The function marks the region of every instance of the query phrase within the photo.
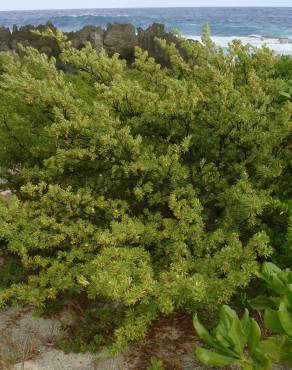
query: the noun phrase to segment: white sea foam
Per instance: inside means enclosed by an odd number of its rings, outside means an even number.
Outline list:
[[[94,17],[95,15],[91,13],[79,13],[77,14],[69,14],[65,16],[63,15],[65,14],[61,14],[60,17],[77,18],[87,17],[90,16]],[[108,17],[105,15],[101,14],[99,15],[97,16],[99,17]]]
[[[104,14],[100,13],[101,14],[96,14],[88,12],[84,12],[86,13],[69,14],[64,15],[63,13],[59,15],[62,17],[75,18],[90,16],[95,17],[103,17],[105,18],[110,16],[108,14]],[[121,14],[117,13],[119,14],[114,14],[114,17],[129,17],[132,15],[128,14]]]
[[[278,54],[288,55],[292,55],[292,36],[290,37],[281,38],[265,36],[253,35],[249,35],[251,36],[246,36],[242,37],[234,36],[229,37],[221,36],[216,36],[212,37],[213,41],[220,47],[227,48],[229,43],[233,40],[237,39],[241,40],[244,45],[249,43],[254,46],[259,47],[266,46],[273,50]],[[196,36],[186,35],[187,38],[200,41],[202,36]]]

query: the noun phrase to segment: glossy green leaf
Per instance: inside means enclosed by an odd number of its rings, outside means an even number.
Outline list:
[[[225,334],[224,333],[221,337],[220,333],[218,337],[213,338],[208,331],[200,322],[196,314],[193,318],[193,324],[195,329],[197,333],[205,342],[207,344],[211,347],[219,351],[222,355],[231,356],[231,357],[235,355],[235,352],[231,349],[229,348],[230,344],[225,338]]]
[[[256,350],[258,346],[261,336],[261,331],[259,326],[255,320],[251,318],[250,322],[248,338],[248,347],[251,353],[254,353]]]
[[[292,366],[292,341],[287,338],[288,337],[282,337],[278,336],[276,337],[271,337],[265,340],[260,342],[259,346],[260,350],[267,354],[271,359],[273,361],[277,363],[281,363],[291,364]]]
[[[278,317],[282,327],[285,332],[292,338],[292,313],[289,311],[288,306],[288,300],[285,296],[285,298],[283,298],[280,304],[278,312]]]
[[[201,347],[197,347],[195,353],[198,358],[203,364],[207,365],[224,366],[233,364],[237,363],[237,359],[222,355],[203,348]]]
[[[285,332],[282,327],[280,320],[279,321],[278,311],[277,311],[270,309],[266,309],[264,315],[264,320],[265,324],[269,330],[270,329],[273,333],[278,334],[285,334]]]
[[[265,262],[263,265],[262,269],[262,273],[261,275],[262,277],[270,288],[272,290],[276,293],[280,295],[285,295],[288,291],[288,287],[290,280],[290,276],[291,272],[288,270],[282,270],[274,264],[270,262]]]
[[[272,276],[269,281],[269,285],[272,290],[276,293],[280,295],[284,295],[286,293],[287,285],[280,277],[281,276]]]
[[[246,308],[244,312],[244,313],[241,319],[241,325],[243,330],[244,330],[246,337],[248,337],[249,333],[250,320],[249,313],[249,312]]]
[[[247,338],[243,329],[241,325],[241,323],[238,317],[236,317],[233,321],[230,329],[228,332],[228,336],[232,341],[234,348],[234,349],[238,355],[239,356],[243,356],[243,353],[244,347],[247,342]]]
[[[232,323],[237,319],[238,319],[236,312],[226,305],[224,305],[220,308],[219,317],[219,322],[217,326],[214,330],[213,333],[217,340],[223,347],[228,348],[236,352],[235,344],[234,341],[228,334],[232,326]]]
[[[250,305],[253,309],[259,310],[269,308],[274,308],[275,306],[275,300],[272,298],[267,296],[263,296],[261,295],[248,301]]]
[[[271,360],[268,355],[266,351],[260,348],[260,346],[258,346],[258,347],[251,355],[256,364],[253,369],[260,370],[270,370],[272,365]]]
[[[280,95],[290,99],[291,98],[291,94],[286,92],[280,92]]]
[[[199,336],[210,346],[214,346],[215,343],[212,337],[208,331],[200,322],[197,316],[197,314],[195,314],[193,318],[193,324],[196,331]]]
[[[276,265],[274,263],[270,262],[264,262],[262,266],[262,274],[267,277],[272,276],[270,275],[281,273],[282,270]]]

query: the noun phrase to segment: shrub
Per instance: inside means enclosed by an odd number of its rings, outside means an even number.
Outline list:
[[[278,57],[278,60],[276,64],[275,75],[278,76],[282,77],[284,79],[291,80],[292,78],[292,57],[289,55],[284,56]]]
[[[287,175],[291,160],[290,144],[292,103],[279,94],[287,88],[287,81],[275,76],[276,57],[268,49],[255,49],[234,40],[226,53],[215,47],[206,32],[201,43],[180,40],[180,51],[172,44],[157,40],[171,67],[163,68],[140,49],[136,49],[136,60],[130,69],[117,55],[110,58],[103,52],[97,54],[89,44],[81,50],[72,49],[62,35],[57,31],[63,61],[81,70],[77,76],[70,76],[57,69],[55,61],[31,48],[21,48],[19,55],[1,54],[0,97],[0,176],[5,182],[2,186],[12,190],[16,196],[9,205],[0,204],[1,255],[20,266],[15,282],[10,275],[5,287],[1,289],[1,301],[33,304],[44,311],[53,303],[63,306],[73,301],[79,302],[82,309],[96,310],[100,301],[123,308],[122,321],[115,331],[116,348],[121,348],[129,341],[143,336],[152,320],[161,313],[169,314],[178,309],[193,311],[199,306],[220,304],[228,301],[237,289],[247,286],[259,269],[260,261],[277,252],[278,244],[269,242],[275,228],[285,234],[289,226],[289,216],[283,205],[291,195]]]

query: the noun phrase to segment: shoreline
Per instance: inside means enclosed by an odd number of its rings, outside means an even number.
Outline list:
[[[272,50],[277,54],[282,55],[288,55],[292,56],[292,37],[280,37],[255,35],[243,36],[217,36],[212,35],[212,39],[218,47],[222,47],[226,49],[229,43],[233,40],[237,39],[241,41],[245,45],[249,43],[254,46],[259,48],[265,46]],[[186,35],[187,38],[196,41],[200,41],[201,36]]]
[[[135,45],[150,52],[150,56],[157,57],[161,57],[157,53],[157,49],[154,41],[155,37],[163,38],[170,42],[177,42],[176,36],[172,33],[167,31],[165,24],[158,23],[154,23],[147,28],[137,27],[130,23],[108,23],[106,29],[98,26],[87,25],[75,31],[68,32],[64,32],[72,43],[74,47],[79,48],[83,46],[89,40],[97,51],[104,48],[110,55],[117,52],[125,59],[129,61],[133,60]],[[45,53],[50,56],[58,57],[58,49],[52,40],[33,35],[31,31],[36,30],[44,31],[48,27],[55,29],[62,29],[49,22],[37,26],[29,25],[19,27],[15,26],[11,29],[0,25],[0,52],[7,51],[16,51],[18,43],[32,46]],[[262,35],[253,34],[246,36],[224,36],[212,35],[211,37],[216,45],[225,49],[227,48],[229,43],[236,39],[240,40],[244,45],[249,44],[258,48],[265,46],[279,55],[292,56],[292,36],[283,37],[268,35]],[[196,41],[201,41],[201,35],[196,35],[181,33],[185,38]]]

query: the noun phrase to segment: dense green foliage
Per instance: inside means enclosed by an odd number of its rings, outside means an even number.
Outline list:
[[[292,364],[292,272],[290,269],[282,270],[272,263],[264,263],[263,266],[261,276],[270,290],[277,294],[277,296],[260,296],[254,299],[250,302],[255,309],[265,309],[264,318],[264,322],[266,326],[273,335],[267,338],[262,339],[261,329],[255,320],[249,317],[247,308],[241,320],[237,316],[236,312],[229,307],[225,305],[221,307],[219,323],[211,335],[207,330],[199,321],[196,315],[194,318],[194,325],[198,335],[214,350],[210,350],[200,347],[196,347],[196,355],[204,364],[209,365],[223,366],[231,364],[237,365],[244,370],[266,370],[271,369],[273,363],[277,363]]]
[[[114,332],[116,348],[121,348],[129,341],[143,336],[152,320],[161,313],[168,314],[180,309],[192,312],[199,307],[227,302],[239,288],[245,288],[258,272],[261,261],[271,256],[283,266],[291,262],[291,126],[292,102],[281,94],[290,88],[284,75],[280,58],[267,49],[256,49],[233,42],[226,53],[214,46],[206,31],[200,44],[181,39],[180,50],[162,40],[156,40],[169,60],[169,67],[162,67],[137,48],[135,63],[130,67],[116,55],[110,58],[103,52],[97,54],[89,44],[81,50],[72,49],[61,34],[57,34],[64,62],[81,70],[77,75],[66,74],[56,68],[55,61],[31,48],[21,48],[19,55],[0,54],[0,178],[5,180],[3,186],[13,191],[15,196],[10,204],[0,204],[0,218],[1,256],[18,266],[15,275],[5,269],[2,279],[5,283],[0,295],[2,303],[14,301],[33,304],[43,310],[55,303],[60,308],[73,303],[93,315],[103,301],[109,309],[118,308],[122,311]]]
[[[199,360],[206,365],[215,365],[221,367],[228,365],[236,365],[245,370],[262,370],[271,369],[271,362],[267,354],[260,347],[261,331],[259,326],[255,320],[250,318],[248,310],[246,310],[244,315],[240,321],[235,311],[228,306],[222,305],[220,312],[220,320],[217,326],[213,331],[212,336],[207,330],[199,321],[197,317],[194,318],[194,325],[198,334],[213,350],[209,350],[198,346],[196,349],[196,354]]]

